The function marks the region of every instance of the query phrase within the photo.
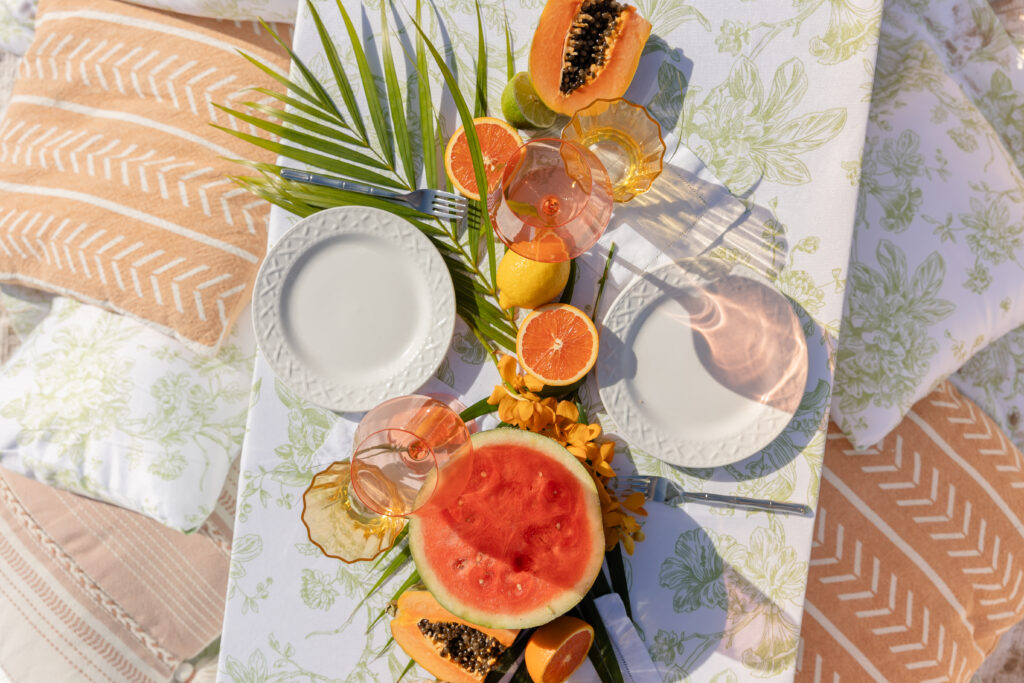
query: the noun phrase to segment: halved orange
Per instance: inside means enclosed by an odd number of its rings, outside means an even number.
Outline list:
[[[599,338],[597,329],[589,317],[581,310],[571,305],[555,303],[542,306],[533,311],[521,323],[516,343],[518,360],[523,369],[548,386],[563,386],[571,384],[582,378],[593,366],[597,359],[599,348]]]
[[[496,187],[500,180],[506,162],[523,143],[516,129],[504,121],[491,117],[474,118],[474,126],[481,148],[488,186],[488,193]],[[464,127],[460,127],[450,139],[445,150],[444,160],[446,172],[456,190],[471,199],[480,199],[481,195],[477,186],[472,158],[466,137]]]
[[[534,683],[562,683],[579,667],[587,656],[594,638],[594,628],[578,618],[566,615],[558,618],[536,630],[525,647],[524,658],[528,673]]]

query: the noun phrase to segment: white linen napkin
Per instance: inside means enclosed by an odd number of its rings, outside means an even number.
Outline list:
[[[646,647],[641,640],[633,623],[626,614],[622,600],[617,593],[610,593],[596,599],[595,603],[616,655],[624,683],[661,683],[662,677],[656,668]],[[589,658],[565,683],[598,683],[600,679]]]
[[[610,593],[596,599],[595,603],[605,628],[609,635],[625,683],[661,683],[662,677],[652,660],[646,647],[641,640],[633,623],[626,614],[622,600],[617,593]],[[600,679],[595,668],[588,657],[578,669],[567,679],[566,683],[599,683]],[[515,668],[501,679],[501,683],[508,683],[514,674]],[[518,662],[518,666],[524,666],[522,655]]]

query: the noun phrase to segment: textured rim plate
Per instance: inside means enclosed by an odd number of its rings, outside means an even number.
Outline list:
[[[806,336],[788,300],[764,278],[745,267],[698,258],[656,268],[629,285],[614,302],[605,318],[598,364],[599,395],[619,432],[631,443],[664,462],[685,467],[716,467],[742,460],[768,445],[783,431],[795,413],[804,392],[808,368]],[[693,332],[690,310],[708,306],[705,291],[717,292],[725,303],[704,308],[705,319],[716,323],[708,334]],[[744,307],[736,303],[729,314],[729,297],[724,292],[759,305]],[[744,334],[759,324],[780,334]],[[732,327],[725,321],[732,315]]]
[[[425,236],[408,222],[386,211],[364,207],[339,207],[315,213],[296,224],[272,247],[257,276],[253,298],[254,324],[258,346],[276,375],[294,391],[316,404],[340,412],[366,410],[392,397],[414,392],[437,370],[445,356],[453,334],[455,319],[455,296],[450,276],[440,254]]]

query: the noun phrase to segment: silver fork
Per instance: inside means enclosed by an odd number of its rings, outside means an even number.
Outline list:
[[[648,501],[659,502],[672,506],[687,502],[693,502],[734,508],[798,514],[805,516],[813,511],[806,505],[728,495],[687,491],[668,478],[648,475],[629,475],[616,477],[613,481],[616,490],[622,492],[642,492]]]
[[[430,189],[422,189],[407,193],[397,193],[358,183],[291,168],[281,168],[280,175],[289,180],[366,194],[386,199],[405,202],[418,211],[446,220],[460,220],[466,216],[468,205],[467,198],[453,193]]]

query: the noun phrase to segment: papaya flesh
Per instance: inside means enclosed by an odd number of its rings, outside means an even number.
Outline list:
[[[598,99],[614,99],[622,96],[630,85],[651,30],[651,24],[638,14],[635,7],[623,5],[615,0],[548,0],[534,34],[529,60],[529,71],[536,93],[550,109],[569,116]]]
[[[478,683],[483,680],[500,655],[516,638],[518,630],[486,628],[460,619],[441,606],[427,590],[407,590],[399,597],[396,616],[390,623],[393,639],[417,664],[437,678],[448,683]]]

